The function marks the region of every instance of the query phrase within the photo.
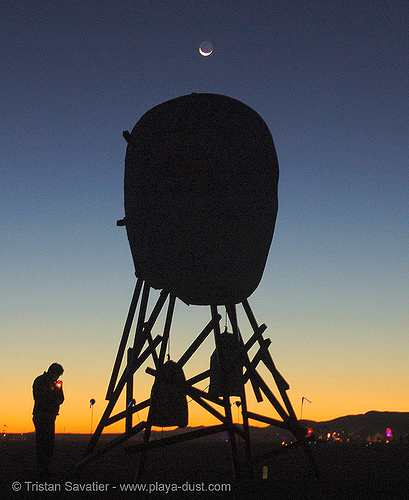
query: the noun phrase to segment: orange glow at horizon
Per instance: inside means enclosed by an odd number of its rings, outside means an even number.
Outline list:
[[[372,394],[365,393],[349,393],[341,390],[335,394],[326,394],[316,391],[309,391],[312,403],[303,409],[303,420],[325,421],[349,414],[365,413],[370,410],[407,412],[405,397],[397,398],[397,393],[390,393],[388,397],[383,399],[383,407],[374,406]],[[66,399],[60,408],[60,413],[56,420],[56,433],[79,434],[90,434],[92,425],[93,433],[106,407],[105,390],[101,387],[98,391],[93,393],[96,402],[91,413],[88,394],[84,391],[73,392],[67,388],[65,394]],[[14,393],[12,397],[4,392],[0,392],[1,404],[0,408],[3,419],[3,431],[7,433],[26,433],[35,432],[31,414],[33,403],[26,390],[21,390]],[[188,426],[193,427],[215,425],[221,422],[193,401],[188,398],[189,419]],[[247,394],[249,410],[274,419],[281,420],[277,413],[268,401],[257,403],[250,389]],[[288,393],[298,419],[300,415],[301,392],[297,395],[290,390]],[[103,433],[123,433],[125,426],[124,419],[105,428]],[[241,411],[233,404],[238,398],[231,397],[232,414],[234,423],[242,423]],[[133,426],[140,421],[146,420],[148,411],[147,409],[134,413],[133,420]],[[122,411],[125,407],[125,398],[120,398],[112,414]],[[251,419],[250,426],[263,427],[267,425]],[[144,397],[140,397],[137,402],[143,401]]]

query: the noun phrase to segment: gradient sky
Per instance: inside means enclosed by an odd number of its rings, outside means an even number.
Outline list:
[[[57,421],[57,432],[90,432],[89,398],[95,398],[94,428],[105,407],[104,398],[134,286],[134,272],[125,229],[116,227],[116,220],[123,217],[124,130],[131,130],[143,113],[163,101],[193,92],[214,92],[237,98],[255,109],[265,119],[274,137],[280,165],[279,210],[273,243],[261,285],[249,299],[259,323],[267,323],[273,358],[291,387],[289,394],[298,416],[303,395],[313,402],[304,404],[303,417],[320,421],[371,410],[409,411],[408,292],[408,49],[409,3],[405,1],[194,1],[3,1],[0,11],[1,104],[0,139],[1,190],[1,349],[0,423],[9,432],[33,431],[31,384],[54,360],[66,367],[63,377],[66,400]],[[210,318],[208,308],[178,304],[171,339],[171,358],[177,359]],[[207,368],[212,345],[205,344],[188,375]],[[148,394],[150,377],[144,374],[136,382],[136,398],[140,400]],[[208,416],[197,414],[190,403],[190,426],[210,423]],[[206,58],[199,55],[198,46],[205,39],[214,44],[214,53]],[[263,405],[252,409],[276,418],[276,413]],[[243,324],[245,338],[250,330]]]

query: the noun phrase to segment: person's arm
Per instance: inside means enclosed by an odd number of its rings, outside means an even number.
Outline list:
[[[33,396],[35,401],[41,404],[47,400],[51,391],[50,392],[50,387],[48,387],[46,382],[43,380],[38,378],[34,381],[33,386]]]

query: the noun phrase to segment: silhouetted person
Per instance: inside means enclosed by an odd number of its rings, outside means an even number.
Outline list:
[[[33,387],[34,406],[33,411],[33,420],[36,432],[36,443],[37,461],[40,475],[45,475],[49,474],[49,467],[54,449],[55,431],[55,419],[59,412],[59,408],[64,399],[62,384],[58,379],[63,373],[63,368],[60,364],[52,363],[48,370],[34,380]]]

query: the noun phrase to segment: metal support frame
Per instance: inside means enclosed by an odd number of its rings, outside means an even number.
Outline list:
[[[106,395],[108,403],[99,423],[89,443],[83,458],[78,464],[79,468],[123,443],[140,432],[144,433],[142,443],[127,448],[126,452],[130,454],[139,453],[137,477],[141,477],[144,471],[147,454],[154,447],[170,445],[220,432],[228,432],[233,470],[236,480],[240,480],[243,472],[252,475],[253,465],[260,457],[253,457],[250,435],[250,420],[269,424],[289,430],[296,439],[295,445],[302,445],[315,470],[316,466],[306,441],[304,431],[299,424],[287,393],[289,385],[276,368],[268,348],[271,341],[262,337],[267,327],[263,324],[259,326],[247,300],[243,301],[242,305],[254,333],[244,342],[238,323],[236,304],[226,304],[225,307],[233,332],[240,345],[240,351],[227,366],[221,366],[222,373],[227,374],[240,363],[242,370],[241,388],[239,397],[243,423],[241,427],[233,423],[230,395],[225,390],[221,396],[213,395],[194,386],[210,376],[210,370],[206,370],[183,382],[174,382],[182,387],[191,399],[219,420],[220,424],[200,430],[187,431],[178,435],[150,441],[152,423],[148,419],[133,426],[133,414],[150,406],[150,399],[138,403],[133,399],[134,383],[134,375],[148,359],[152,360],[155,368],[147,367],[145,371],[155,377],[158,369],[164,364],[170,333],[176,298],[162,290],[149,316],[147,316],[150,286],[138,277]],[[215,345],[217,349],[221,333],[218,306],[212,304],[210,320],[176,363],[183,368],[209,335],[213,332]],[[281,420],[257,413],[249,410],[246,396],[246,386],[249,381],[258,403],[262,401],[265,396]],[[103,430],[119,420],[125,420],[125,432],[98,449],[96,446]],[[282,400],[280,402],[260,375],[257,369],[262,362],[271,374]],[[169,299],[163,334],[152,338],[152,330],[167,299]],[[124,410],[113,415],[114,409],[124,389],[126,393],[126,406]],[[133,346],[126,351],[133,322],[138,311]],[[240,460],[237,438],[244,440],[245,460]],[[251,360],[249,351],[257,343],[259,348]],[[121,375],[120,370],[126,356],[126,364]],[[278,454],[275,449],[270,455]],[[263,454],[263,460],[269,454]]]

